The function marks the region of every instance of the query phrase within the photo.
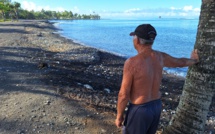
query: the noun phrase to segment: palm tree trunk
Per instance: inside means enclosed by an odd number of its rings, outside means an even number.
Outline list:
[[[5,21],[6,20],[4,11],[2,11],[3,21]]]
[[[199,50],[198,55],[199,53],[200,61],[197,65],[194,65],[189,68],[188,74],[186,78],[184,87],[183,88],[183,92],[178,106],[175,114],[172,118],[169,124],[165,130],[164,130],[163,134],[203,134],[208,113],[211,102],[215,92],[215,15],[215,0],[202,0],[202,4],[198,28],[197,37],[195,45],[195,48]]]
[[[15,12],[16,21],[18,21],[19,17],[18,19],[18,14],[17,10],[13,11]]]

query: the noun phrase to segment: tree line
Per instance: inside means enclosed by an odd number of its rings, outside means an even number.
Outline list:
[[[21,4],[17,2],[11,2],[11,0],[0,0],[0,19],[7,20],[12,19],[10,20],[27,19],[100,19],[100,17],[99,15],[94,13],[89,15],[84,14],[80,15],[81,14],[74,13],[71,11],[65,11],[61,12],[57,11],[47,11],[43,9],[40,11],[36,11],[32,10],[32,11],[25,10],[21,8]]]

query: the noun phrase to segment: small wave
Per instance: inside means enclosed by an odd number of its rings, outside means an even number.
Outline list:
[[[186,77],[187,73],[187,69],[186,68],[182,68],[184,69],[182,72],[182,69],[176,68],[164,68],[164,69],[168,74],[172,74],[176,76]]]
[[[72,38],[66,37],[67,38],[74,40],[72,41],[75,43],[85,46],[89,47],[94,48],[100,51],[109,53],[117,56],[124,57],[126,58],[126,56],[122,54],[114,52],[109,51],[104,49],[94,47],[90,45],[88,45],[80,41],[72,39]]]

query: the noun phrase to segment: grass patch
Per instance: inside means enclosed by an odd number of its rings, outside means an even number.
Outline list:
[[[0,22],[5,22],[12,21],[10,19],[6,19],[5,21],[2,19],[0,19]]]

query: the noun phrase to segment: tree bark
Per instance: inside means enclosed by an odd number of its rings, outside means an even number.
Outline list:
[[[197,35],[195,44],[194,48],[198,50],[200,61],[198,64],[189,67],[188,73],[186,77],[185,84],[183,88],[183,92],[178,106],[175,114],[172,118],[169,124],[165,130],[164,130],[163,134],[203,134],[204,132],[205,125],[207,118],[207,116],[211,102],[215,92],[215,0],[202,0],[201,12],[200,15]]]
[[[19,19],[18,12],[19,11],[15,10],[16,21],[20,20]]]
[[[3,21],[7,20],[6,19],[5,16],[5,12],[3,10],[2,13]]]

